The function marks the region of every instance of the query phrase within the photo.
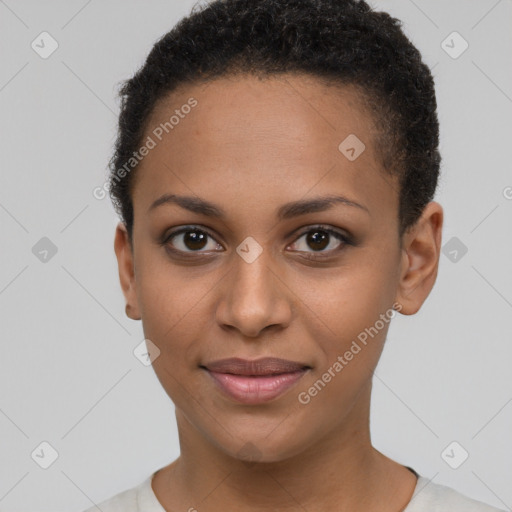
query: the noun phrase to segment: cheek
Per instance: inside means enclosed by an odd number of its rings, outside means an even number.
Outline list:
[[[355,404],[361,392],[370,385],[372,376],[380,358],[384,345],[385,338],[393,315],[393,310],[383,304],[382,291],[379,286],[362,288],[360,292],[341,299],[335,295],[328,296],[320,315],[329,323],[328,328],[321,324],[318,331],[309,333],[322,349],[323,355],[312,373],[297,392],[297,400],[304,405],[305,421],[315,422],[314,418],[322,418],[322,423],[330,424],[341,420]]]
[[[137,296],[145,332],[158,334],[158,340],[163,343],[166,339],[165,332],[171,334],[175,329],[179,329],[181,324],[190,314],[194,315],[194,309],[200,304],[208,290],[214,285],[215,281],[199,271],[200,267],[181,267],[172,263],[166,255],[164,248],[141,248],[136,257],[136,278]]]
[[[208,342],[208,335],[211,331],[209,325],[214,317],[210,298],[222,275],[215,272],[207,273],[201,271],[200,267],[181,268],[172,265],[160,257],[141,265],[137,278],[137,294],[145,337],[151,340],[160,349],[160,356],[154,362],[155,371],[162,373],[167,370],[176,376],[183,375],[197,367],[200,347],[207,348]]]
[[[165,349],[166,340],[174,338],[174,332],[190,308],[185,291],[168,267],[157,263],[145,261],[136,268],[137,298],[145,336],[158,346],[162,353]]]
[[[328,335],[322,338],[324,357],[320,360],[314,376],[315,381],[321,379],[319,386],[323,390],[323,383],[334,393],[331,398],[341,398],[358,389],[363,382],[371,376],[380,358],[391,319],[392,309],[381,308],[381,298],[365,295],[359,302],[355,298],[343,305],[343,309],[337,313],[333,310],[329,312],[325,312],[330,320]]]
[[[305,394],[302,401],[309,403],[308,408],[328,417],[336,411],[345,410],[351,406],[360,391],[370,379],[381,355],[386,335],[395,312],[391,309],[394,299],[393,262],[382,258],[378,261],[374,258],[360,258],[358,261],[334,272],[327,278],[316,283],[316,287],[308,286],[309,282],[303,281],[298,294],[305,298],[304,302],[308,307],[303,307],[303,313],[309,315],[310,336],[322,353],[315,371],[301,389]],[[333,405],[334,409],[325,407],[326,402]]]
[[[312,320],[316,317],[318,319],[315,323],[319,330],[323,329],[328,336],[330,352],[340,350],[366,328],[371,326],[393,305],[396,288],[396,284],[393,278],[394,273],[392,262],[382,260],[377,262],[367,257],[362,257],[358,260],[355,259],[346,265],[323,273],[312,274],[311,277],[295,276],[293,289],[295,296],[300,298],[299,304],[302,304],[303,314],[307,314]]]

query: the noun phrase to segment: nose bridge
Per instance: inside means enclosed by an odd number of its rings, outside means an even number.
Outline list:
[[[233,258],[233,270],[226,280],[217,314],[217,319],[220,324],[229,325],[236,328],[247,336],[255,336],[266,327],[273,325],[286,325],[289,321],[290,309],[287,298],[276,276],[270,250],[262,250],[254,259],[254,251],[251,257],[247,257],[256,248],[251,246],[250,240],[247,246],[242,243]]]
[[[249,301],[256,299],[267,301],[271,299],[274,276],[272,270],[272,264],[269,251],[264,251],[253,260],[248,260],[239,255],[235,258],[233,291],[239,296],[237,300],[242,301],[249,299]],[[241,246],[238,250],[243,251],[245,247]]]

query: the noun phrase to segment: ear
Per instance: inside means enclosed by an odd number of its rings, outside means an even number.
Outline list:
[[[133,320],[140,320],[141,318],[139,311],[135,284],[135,278],[133,256],[132,247],[126,227],[124,223],[119,222],[116,228],[114,244],[114,248],[118,263],[119,277],[122,290],[126,300],[126,315]]]
[[[443,219],[443,210],[440,204],[432,201],[428,203],[417,223],[404,233],[402,239],[402,268],[396,296],[396,300],[401,306],[398,310],[403,314],[410,315],[415,314],[420,308],[428,296],[433,287],[437,276],[441,246]]]

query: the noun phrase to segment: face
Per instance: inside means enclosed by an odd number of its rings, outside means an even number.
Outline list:
[[[437,270],[437,259],[417,241],[401,247],[398,232],[398,191],[396,183],[381,169],[374,145],[373,121],[363,110],[356,89],[325,86],[311,77],[284,75],[263,80],[248,76],[218,79],[207,85],[186,86],[159,103],[152,114],[144,141],[149,136],[156,143],[139,164],[132,194],[134,208],[133,255],[122,225],[118,227],[115,244],[122,284],[132,319],[142,318],[144,334],[161,352],[152,364],[161,383],[176,407],[179,429],[192,431],[203,441],[229,455],[242,458],[248,445],[261,461],[278,461],[297,454],[323,439],[364,426],[368,419],[370,380],[382,350],[394,306],[408,314],[416,311],[428,294]],[[282,366],[271,361],[258,365],[250,362],[269,357],[295,363]],[[218,366],[212,363],[229,358],[245,359]],[[177,111],[172,128],[161,129]],[[432,247],[436,247],[438,231],[432,230]]]

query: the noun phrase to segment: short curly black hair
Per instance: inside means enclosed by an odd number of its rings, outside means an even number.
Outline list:
[[[374,11],[365,1],[351,0],[214,0],[201,7],[197,5],[166,34],[155,43],[144,64],[131,79],[122,82],[120,89],[121,107],[115,151],[110,161],[109,193],[115,208],[125,225],[131,241],[134,217],[131,193],[135,169],[119,180],[119,171],[141,144],[149,118],[157,102],[182,84],[204,82],[231,74],[250,73],[267,76],[285,73],[312,75],[326,82],[356,87],[378,126],[380,135],[376,144],[385,173],[397,177],[399,200],[399,236],[417,221],[427,203],[432,200],[437,186],[441,157],[438,150],[439,132],[434,82],[430,69],[422,60],[421,54],[402,31],[401,22],[387,13]]]

